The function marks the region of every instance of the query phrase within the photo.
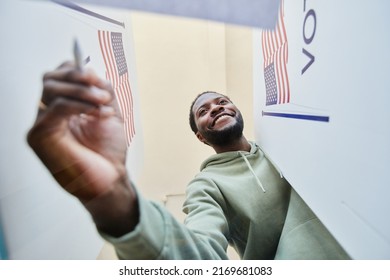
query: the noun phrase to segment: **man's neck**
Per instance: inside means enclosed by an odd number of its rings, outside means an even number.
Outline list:
[[[249,152],[251,148],[251,146],[250,144],[244,136],[242,136],[236,141],[227,145],[221,146],[213,146],[214,149],[217,154],[225,152],[236,151],[245,151]]]

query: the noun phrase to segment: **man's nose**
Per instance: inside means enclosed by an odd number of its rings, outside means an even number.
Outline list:
[[[224,110],[224,107],[222,105],[216,104],[214,105],[212,105],[211,110],[211,115],[212,117]]]

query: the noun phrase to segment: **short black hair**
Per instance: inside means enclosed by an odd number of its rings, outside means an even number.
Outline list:
[[[193,111],[193,107],[195,103],[199,98],[200,97],[205,94],[210,93],[214,93],[223,96],[229,100],[231,99],[227,96],[218,92],[212,91],[205,91],[199,94],[198,94],[191,104],[190,109],[189,116],[189,120],[190,126],[192,130],[195,134],[198,132],[198,129],[195,122],[195,117]]]

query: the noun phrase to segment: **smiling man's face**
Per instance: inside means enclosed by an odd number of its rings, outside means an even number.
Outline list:
[[[237,107],[226,97],[217,93],[211,92],[202,95],[195,101],[193,108],[194,119],[198,129],[197,136],[199,140],[212,146],[216,145],[221,146],[227,145],[238,139],[242,136],[243,126],[244,126],[241,114]]]

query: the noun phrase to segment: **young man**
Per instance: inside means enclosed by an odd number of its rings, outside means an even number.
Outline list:
[[[190,107],[190,126],[200,141],[212,147],[217,152],[202,164],[202,171],[189,183],[184,207],[187,217],[184,225],[176,221],[165,208],[142,197],[129,179],[125,167],[125,146],[122,125],[111,87],[89,70],[78,71],[72,63],[66,63],[45,75],[43,93],[37,119],[28,136],[28,142],[61,186],[70,193],[78,198],[90,213],[101,235],[115,246],[119,258],[126,259],[227,259],[226,250],[229,243],[235,247],[242,259],[341,259],[349,257],[331,235],[255,143],[248,142],[242,133],[243,121],[240,111],[226,96],[213,92],[206,92],[198,96]]]

